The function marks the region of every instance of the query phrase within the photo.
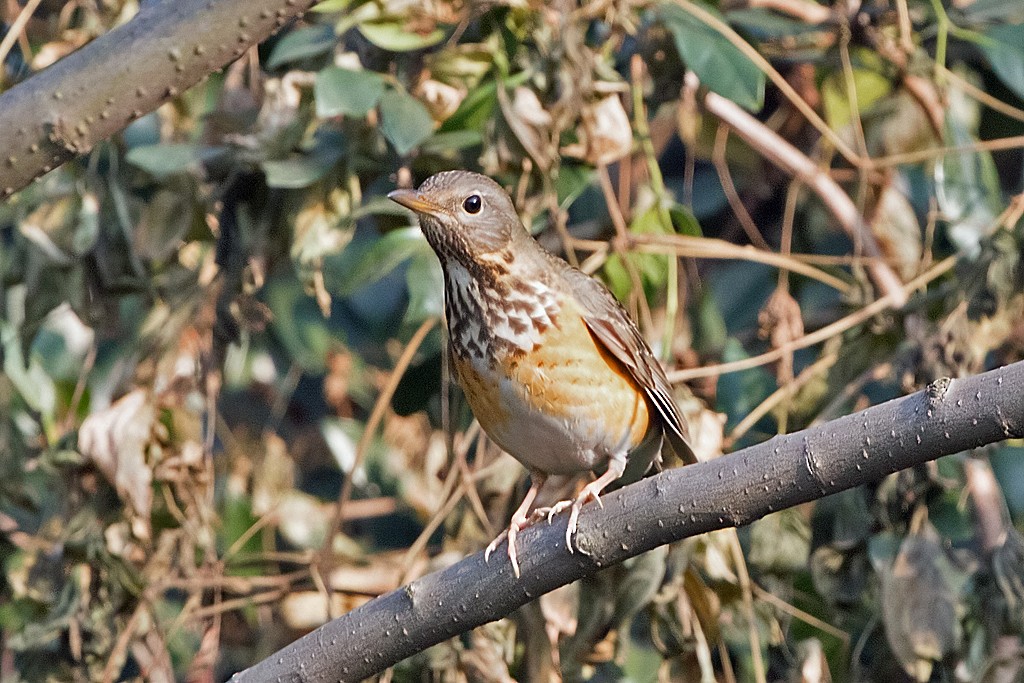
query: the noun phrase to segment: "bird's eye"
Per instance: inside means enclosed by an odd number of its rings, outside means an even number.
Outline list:
[[[474,193],[466,198],[463,203],[463,207],[465,211],[471,214],[479,213],[482,207],[482,197],[478,194]]]

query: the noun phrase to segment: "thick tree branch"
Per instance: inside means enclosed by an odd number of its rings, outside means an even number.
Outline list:
[[[315,0],[171,0],[147,3],[132,21],[102,36],[0,96],[0,199],[6,198],[42,174],[91,149],[96,142],[105,139],[236,58],[307,9]]]
[[[519,538],[522,579],[516,580],[502,548],[485,564],[481,552],[381,597],[325,625],[257,665],[235,676],[235,682],[298,681],[309,683],[361,680],[415,653],[469,629],[501,617],[546,592],[663,544],[721,528],[747,524],[769,513],[879,479],[888,474],[942,456],[1024,434],[1024,366],[1022,362],[970,378],[936,380],[928,389],[795,434],[782,436],[707,463],[667,471],[604,496],[604,508],[588,504],[580,518],[576,553],[569,554],[564,545],[565,514],[551,525],[539,524],[524,531]]]

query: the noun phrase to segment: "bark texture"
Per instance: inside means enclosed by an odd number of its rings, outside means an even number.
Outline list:
[[[376,599],[323,626],[232,679],[237,683],[272,681],[315,683],[362,680],[413,654],[474,627],[502,617],[544,593],[660,545],[721,528],[744,525],[780,509],[818,499],[939,457],[1024,434],[1024,361],[969,378],[936,380],[926,390],[793,434],[782,436],[709,462],[664,472],[604,496],[603,509],[591,503],[581,513],[575,553],[567,552],[564,541],[566,515],[559,516],[552,525],[537,524],[519,535],[522,579],[515,578],[502,545],[487,564],[481,552]]]
[[[131,21],[107,33],[0,95],[0,199],[6,198],[40,176],[79,155],[230,62],[304,12],[315,0],[166,0],[146,4]]]

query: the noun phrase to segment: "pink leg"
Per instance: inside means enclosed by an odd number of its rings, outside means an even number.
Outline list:
[[[534,472],[531,476],[531,485],[522,502],[512,517],[509,527],[491,542],[485,550],[485,562],[489,561],[489,556],[506,536],[508,540],[508,555],[516,577],[520,578],[520,571],[515,543],[518,532],[529,525],[528,512],[546,479],[546,475]]]
[[[577,529],[577,520],[581,508],[592,499],[603,507],[599,495],[606,487],[620,478],[625,470],[625,460],[613,459],[609,463],[608,470],[592,482],[585,486],[572,502],[570,515],[566,533],[566,544],[569,552],[573,553],[572,537]],[[562,509],[568,505],[568,501],[564,501],[553,506]]]

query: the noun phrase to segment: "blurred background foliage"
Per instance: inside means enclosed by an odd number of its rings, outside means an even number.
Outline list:
[[[451,167],[483,171],[509,187],[524,221],[545,245],[603,279],[629,308],[669,368],[704,459],[921,388],[936,378],[961,376],[1020,359],[1024,350],[1020,264],[1024,130],[1024,5],[1018,0],[784,0],[537,2],[526,0],[323,0],[305,19],[0,206],[0,681],[221,680],[330,618],[483,546],[503,527],[523,485],[524,470],[480,436],[463,401],[444,375],[440,268],[410,216],[383,195]],[[753,523],[658,550],[549,595],[501,620],[411,658],[386,674],[385,680],[1020,681],[1024,617],[1024,464],[1020,444],[961,455]],[[135,0],[0,2],[3,33],[25,11],[32,17],[1,55],[0,87],[8,88],[137,13]],[[772,163],[779,149],[733,131],[775,132],[820,174],[837,180],[864,220],[844,232],[829,200]],[[901,309],[868,277],[872,262],[885,263],[906,285]],[[704,87],[743,108],[732,121],[707,113]]]

